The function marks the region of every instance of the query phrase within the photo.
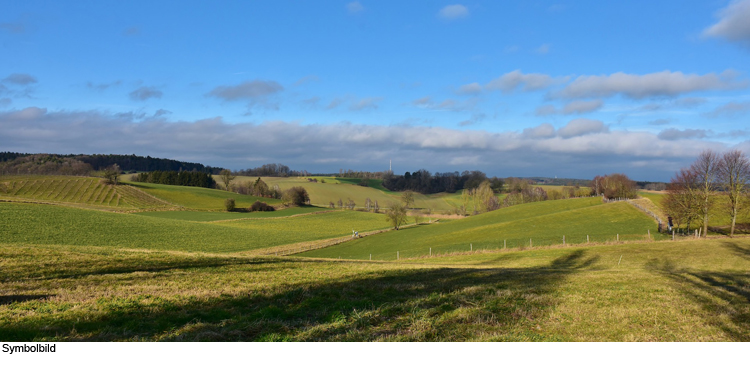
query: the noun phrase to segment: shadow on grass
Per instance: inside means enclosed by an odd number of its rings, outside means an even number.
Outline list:
[[[5,305],[36,300],[40,300],[48,298],[54,295],[0,295],[0,306]]]
[[[152,297],[132,296],[126,298],[104,297],[97,300],[98,313],[23,318],[0,327],[0,337],[10,341],[52,340],[96,340],[269,341],[360,341],[383,340],[432,341],[493,340],[566,340],[540,334],[538,324],[557,303],[556,291],[569,275],[590,267],[596,262],[597,258],[585,258],[585,251],[575,251],[541,267],[512,269],[467,269],[459,268],[372,270],[337,281],[289,284],[265,294],[250,292],[245,295],[223,296],[206,299],[184,299],[176,303],[167,298],[156,300]]]
[[[678,267],[673,262],[666,260],[658,261],[654,260],[649,263],[647,267],[677,283],[677,287],[683,294],[699,304],[704,311],[703,319],[710,325],[719,328],[733,340],[740,341],[750,341],[750,274],[745,272],[741,273],[698,271]],[[750,248],[731,242],[723,242],[722,247],[730,250],[739,256],[750,260]]]

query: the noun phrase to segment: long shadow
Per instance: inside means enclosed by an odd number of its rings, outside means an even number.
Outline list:
[[[54,296],[52,295],[43,295],[38,294],[34,295],[0,295],[0,306],[14,303],[45,299]]]
[[[114,256],[112,261],[100,261],[107,266],[101,266],[87,261],[73,262],[68,262],[55,271],[27,271],[23,278],[28,279],[41,280],[74,279],[100,275],[127,274],[139,272],[164,272],[174,270],[182,270],[212,268],[242,265],[272,265],[283,261],[278,260],[241,258],[203,257],[192,260],[178,260],[174,261],[166,260],[147,260],[134,258],[130,259],[118,259]],[[4,275],[0,273],[0,279]]]
[[[472,269],[458,268],[374,270],[337,281],[329,279],[311,283],[293,283],[272,294],[248,291],[247,295],[224,296],[208,299],[188,299],[186,303],[177,304],[165,299],[157,302],[103,298],[96,301],[105,308],[100,315],[67,317],[51,316],[22,319],[0,327],[0,339],[17,341],[82,339],[100,341],[140,340],[225,341],[291,340],[298,341],[360,341],[383,340],[436,341],[488,340],[566,340],[562,338],[545,337],[535,332],[536,321],[544,317],[557,303],[556,291],[569,275],[590,267],[596,262],[597,258],[585,258],[585,252],[579,250],[557,259],[546,266],[531,268],[503,269]]]
[[[738,273],[703,271],[698,271],[678,267],[672,262],[668,260],[654,260],[649,263],[648,268],[672,280],[684,295],[700,305],[705,312],[704,319],[706,323],[720,329],[733,340],[740,341],[750,341],[750,273]],[[722,247],[729,249],[742,258],[750,259],[750,248],[731,242],[723,242]]]

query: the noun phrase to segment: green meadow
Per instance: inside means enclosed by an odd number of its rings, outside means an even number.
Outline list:
[[[239,208],[248,206],[257,199],[219,190],[135,183],[106,187],[95,177],[28,177],[0,178],[0,339],[11,341],[750,341],[750,238],[671,239],[655,232],[656,222],[626,202],[604,204],[596,197],[523,204],[473,216],[405,227],[352,240],[353,229],[362,233],[390,229],[383,214],[311,206],[288,208],[272,212],[223,212],[223,199],[236,198]],[[374,194],[397,201],[401,194],[352,184],[348,179],[330,178],[324,183],[308,183],[303,179],[278,179],[289,187],[300,185],[336,199]],[[442,202],[446,211],[461,203],[459,194],[418,195],[425,204]],[[278,257],[266,255],[295,250],[300,244],[321,248],[294,255]],[[725,220],[716,215],[712,226]]]
[[[594,197],[523,204],[458,220],[442,221],[436,224],[423,225],[371,236],[331,247],[302,253],[298,256],[332,258],[367,259],[388,260],[426,256],[430,253],[439,254],[477,250],[527,247],[562,244],[564,235],[567,244],[598,243],[633,240],[647,240],[650,231],[652,238],[659,239],[664,236],[656,233],[657,225],[655,221],[625,202],[602,204],[600,199]]]
[[[133,182],[129,184],[153,196],[166,201],[177,206],[195,210],[223,210],[225,199],[230,198],[235,199],[237,208],[246,208],[252,205],[254,202],[259,201],[272,205],[281,204],[280,200],[243,195],[216,189],[170,185],[143,183]]]
[[[0,178],[0,199],[43,202],[59,204],[65,204],[92,208],[121,210],[167,208],[173,206],[168,202],[150,195],[133,186],[121,185],[116,186],[104,184],[101,178],[60,176],[6,176]]]
[[[655,341],[750,341],[750,304],[748,300],[750,249],[748,238],[559,248],[543,250],[493,252],[391,263],[284,258],[127,250],[119,248],[59,245],[0,244],[0,337],[7,341]]]
[[[86,246],[104,246],[126,248],[199,252],[242,252],[282,245],[351,235],[352,230],[365,231],[387,228],[383,215],[351,211],[341,211],[282,218],[261,218],[208,223],[144,216],[137,214],[124,214],[87,210],[51,205],[0,203],[0,218],[1,241],[7,243],[42,244],[56,244]]]
[[[207,222],[218,221],[247,219],[288,217],[313,213],[324,212],[333,212],[330,209],[312,206],[306,206],[304,207],[292,207],[270,212],[228,212],[206,211],[163,211],[139,212],[138,215],[160,218],[189,221]]]

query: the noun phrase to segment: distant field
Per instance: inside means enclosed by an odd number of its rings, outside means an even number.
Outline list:
[[[363,231],[382,229],[387,227],[382,214],[370,214],[362,212],[343,211],[286,218],[241,220],[216,223],[203,223],[144,216],[136,214],[122,214],[48,205],[30,204],[0,203],[0,241],[7,243],[104,246],[141,249],[191,251],[196,252],[239,252],[288,244],[351,235],[352,229]]]
[[[492,253],[414,260],[402,263],[377,263],[208,255],[200,253],[141,252],[106,247],[0,244],[0,338],[6,341],[427,341],[750,341],[750,301],[746,298],[750,280],[750,239],[722,239],[679,242],[664,242]]]
[[[582,198],[522,204],[463,219],[416,227],[372,236],[326,248],[302,253],[297,256],[360,259],[368,259],[371,253],[374,260],[396,260],[398,251],[401,258],[415,257],[428,255],[431,247],[433,253],[444,253],[485,249],[518,248],[529,246],[529,238],[534,246],[560,244],[564,235],[567,243],[585,243],[588,235],[591,242],[615,241],[618,233],[620,240],[644,240],[649,230],[655,239],[663,237],[655,233],[657,226],[655,221],[625,202],[602,204],[600,198]]]
[[[161,218],[190,221],[206,222],[227,220],[231,220],[251,218],[263,218],[286,217],[317,212],[327,212],[332,210],[324,208],[310,206],[308,207],[294,207],[271,212],[217,212],[195,211],[165,211],[143,212],[137,213],[138,215]]]
[[[95,208],[130,209],[140,209],[173,207],[169,203],[141,191],[138,188],[126,185],[106,185],[101,178],[66,176],[5,176],[0,178],[0,199],[21,200],[73,204]]]
[[[279,199],[262,198],[228,192],[223,190],[194,187],[131,182],[129,184],[142,190],[147,193],[176,205],[190,209],[201,210],[224,210],[224,202],[227,198],[231,198],[235,199],[236,207],[241,208],[246,208],[256,201],[261,201],[271,205],[281,203]]]

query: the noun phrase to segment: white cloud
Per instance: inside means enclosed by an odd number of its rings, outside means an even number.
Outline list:
[[[535,113],[536,116],[544,116],[553,115],[558,113],[557,109],[554,105],[546,104],[548,105],[543,105],[536,108]]]
[[[658,138],[663,140],[674,141],[680,140],[701,139],[708,137],[711,133],[711,131],[700,129],[688,129],[682,130],[671,128],[662,131],[658,134]]]
[[[364,6],[358,1],[353,1],[355,2],[351,2],[346,5],[347,11],[352,14],[360,13],[360,12],[364,11]]]
[[[565,138],[569,138],[586,135],[600,133],[604,133],[608,132],[608,127],[601,121],[582,118],[572,120],[567,124],[558,130],[558,136]]]
[[[350,110],[356,111],[372,109],[377,109],[378,107],[377,103],[384,99],[380,97],[369,97],[367,98],[363,98],[353,102],[350,106]]]
[[[603,102],[600,100],[590,100],[588,101],[573,101],[565,105],[563,109],[563,114],[579,114],[591,112],[599,109],[603,106]]]
[[[550,138],[555,137],[556,133],[555,128],[551,124],[547,123],[543,123],[538,126],[530,128],[523,129],[523,136],[529,138]]]
[[[27,85],[34,84],[38,82],[35,77],[28,74],[20,73],[12,73],[2,80],[2,82],[10,83],[20,85]]]
[[[151,98],[161,98],[163,95],[162,91],[161,91],[155,87],[141,87],[129,93],[129,95],[132,100],[143,101],[147,100]]]
[[[716,90],[730,90],[748,86],[747,80],[741,80],[736,72],[728,70],[719,74],[713,73],[701,75],[667,71],[642,75],[630,74],[619,72],[610,75],[588,76],[581,76],[577,78],[561,90],[552,94],[553,97],[569,99],[582,98],[602,98],[621,94],[634,99],[639,99],[651,97],[671,97],[690,92]]]
[[[730,102],[716,108],[710,112],[704,114],[709,117],[715,118],[720,117],[732,117],[745,114],[750,113],[750,101],[746,101],[742,102]]]
[[[475,83],[466,84],[459,87],[458,91],[456,91],[460,94],[474,95],[482,92],[482,88],[480,84],[475,82]]]
[[[504,92],[510,92],[520,87],[525,91],[532,91],[544,89],[552,85],[566,81],[568,78],[554,78],[545,74],[533,73],[525,74],[520,70],[515,70],[505,74],[489,82],[485,87],[487,90],[500,90]]]
[[[455,20],[465,18],[469,16],[469,11],[467,7],[463,5],[459,4],[449,5],[444,7],[439,11],[438,16],[439,17],[446,20]]]
[[[719,19],[717,23],[704,30],[704,36],[725,38],[730,41],[737,42],[746,46],[750,46],[750,11],[750,0],[742,0],[738,1],[733,1],[725,8],[721,9],[718,13]]]
[[[283,87],[278,83],[274,81],[252,80],[254,81],[246,81],[237,85],[229,86],[218,86],[208,93],[208,95],[216,97],[226,101],[247,100],[251,101],[269,96],[277,93],[283,90]]]
[[[477,158],[474,168],[499,176],[559,175],[567,170],[566,176],[592,177],[596,174],[633,171],[630,177],[668,179],[675,169],[689,164],[703,148],[722,150],[727,147],[719,143],[696,139],[699,134],[677,140],[667,134],[662,139],[654,133],[610,130],[598,120],[574,120],[556,132],[548,123],[519,132],[491,132],[480,130],[461,130],[423,126],[389,126],[346,123],[304,125],[298,122],[230,123],[219,117],[193,121],[171,121],[164,117],[145,117],[141,114],[108,114],[96,111],[48,111],[42,108],[30,107],[25,109],[0,112],[0,147],[10,151],[68,153],[132,153],[200,162],[208,165],[242,168],[268,163],[284,163],[294,168],[315,171],[336,171],[341,166],[369,170],[387,169],[388,158],[403,158],[405,170],[427,168],[433,171],[450,171],[467,169],[446,164],[457,158]],[[248,145],[252,146],[252,162],[248,161]],[[328,143],[322,151],[320,143]]]

